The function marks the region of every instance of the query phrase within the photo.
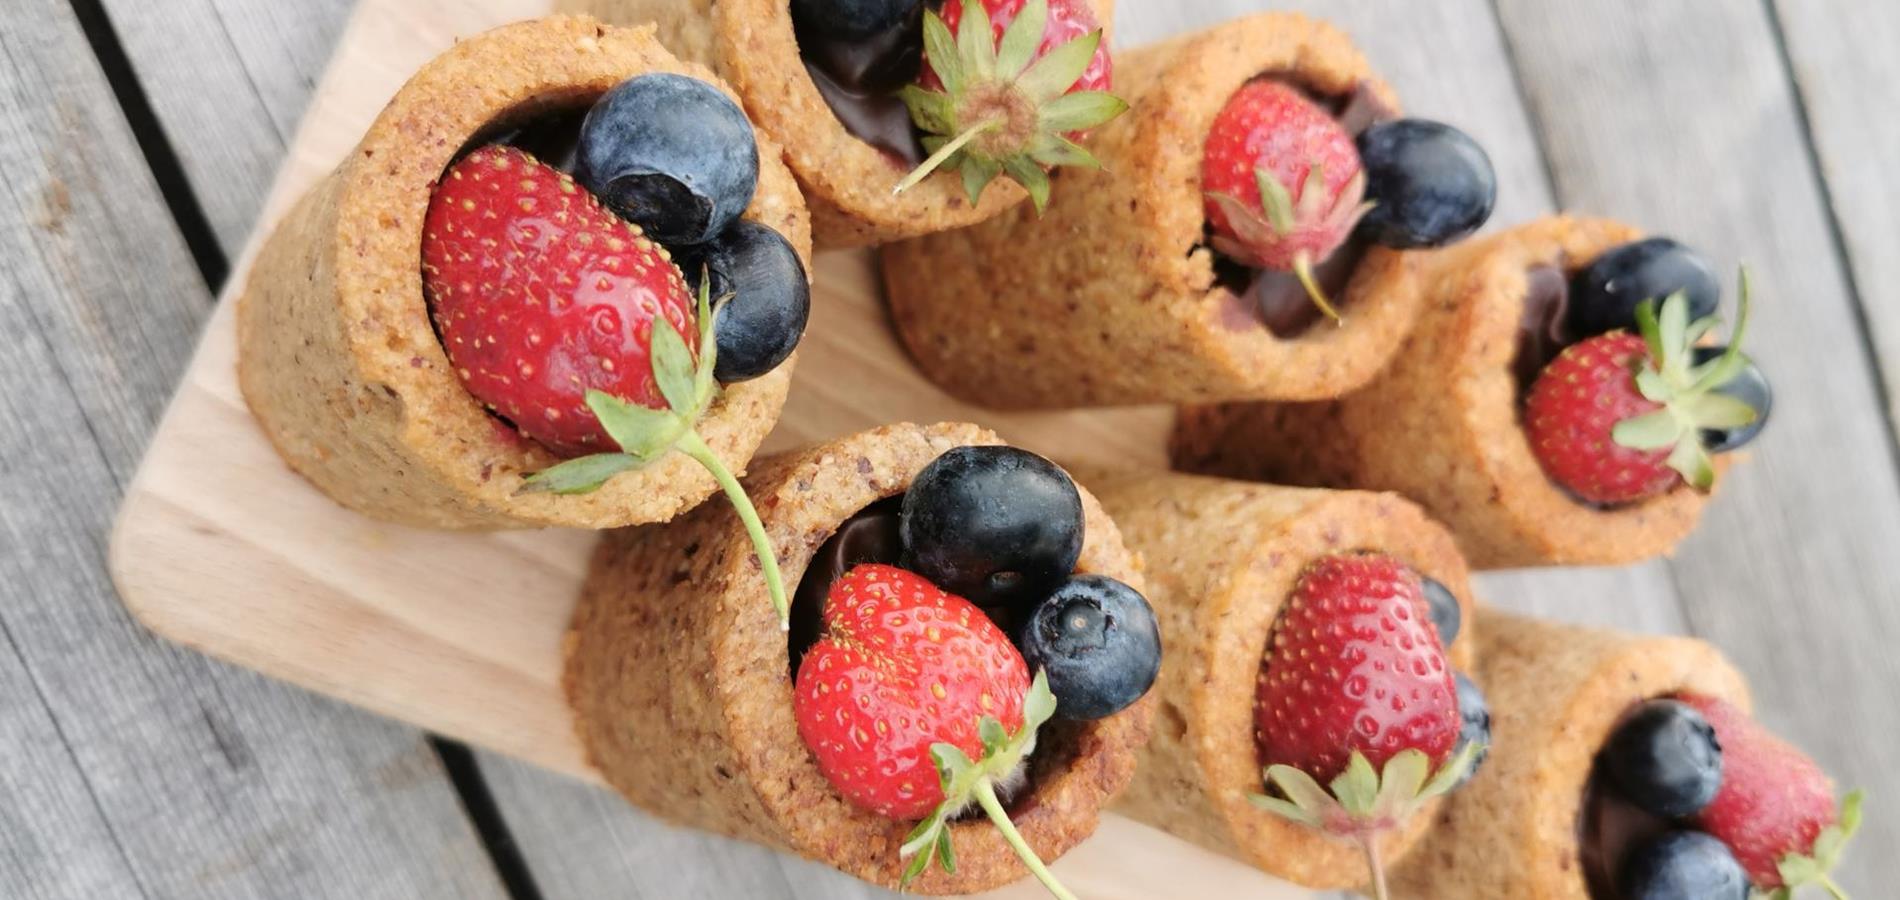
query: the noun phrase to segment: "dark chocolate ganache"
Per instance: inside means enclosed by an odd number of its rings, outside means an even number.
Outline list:
[[[1622,864],[1629,851],[1672,830],[1671,822],[1639,808],[1621,797],[1602,765],[1598,763],[1585,787],[1578,829],[1579,863],[1591,896],[1597,900],[1622,900],[1617,881]]]
[[[1322,320],[1323,315],[1293,272],[1253,269],[1215,253],[1216,283],[1232,296],[1221,320],[1234,328],[1262,326],[1280,338],[1295,338]],[[1349,95],[1309,97],[1329,111],[1347,132],[1355,137],[1375,123],[1395,118],[1397,113],[1385,104],[1366,82],[1361,82]],[[1370,245],[1354,236],[1315,267],[1313,275],[1325,295],[1342,301],[1351,276]]]
[[[878,150],[903,169],[913,168],[925,159],[918,131],[914,127],[907,107],[897,93],[918,78],[922,62],[922,4],[899,24],[869,37],[848,39],[815,33],[814,29],[800,27],[795,17],[795,34],[807,72],[839,122],[850,134]]]
[[[815,553],[796,588],[793,599],[789,632],[789,659],[794,680],[803,657],[821,635],[823,608],[832,583],[855,566],[870,563],[897,565],[903,555],[899,525],[902,495],[876,502],[847,519]]]
[[[1527,287],[1523,302],[1516,353],[1511,367],[1523,397],[1539,375],[1571,342],[1564,326],[1565,317],[1569,302],[1569,285],[1566,273],[1555,265],[1542,264],[1529,268],[1526,273]]]

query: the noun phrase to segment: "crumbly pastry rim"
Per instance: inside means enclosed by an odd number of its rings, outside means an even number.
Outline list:
[[[1688,637],[1635,635],[1551,622],[1481,607],[1478,613],[1481,675],[1478,680],[1492,706],[1494,751],[1475,778],[1447,802],[1430,836],[1392,873],[1395,895],[1430,900],[1462,900],[1475,896],[1503,896],[1545,900],[1592,900],[1580,863],[1579,831],[1584,795],[1598,753],[1624,715],[1637,703],[1688,691],[1721,698],[1747,711],[1752,705],[1745,678],[1711,645]]]
[[[616,478],[589,496],[515,495],[522,477],[560,460],[494,420],[457,380],[430,322],[420,269],[421,230],[433,184],[467,142],[537,113],[580,105],[629,77],[656,71],[677,72],[728,90],[709,70],[674,59],[654,38],[652,28],[618,29],[581,17],[557,16],[506,25],[462,41],[421,68],[395,95],[347,158],[295,208],[264,248],[239,303],[240,373],[246,399],[283,457],[327,494],[368,515],[401,523],[450,528],[558,526],[598,528],[664,520],[711,495],[717,483],[679,452]],[[742,468],[776,419],[789,385],[792,360],[765,377],[728,387],[700,422],[702,434],[729,466]],[[800,194],[762,132],[760,191],[745,215],[783,232],[810,267],[809,219]],[[346,384],[298,383],[270,350],[324,354]],[[350,403],[325,405],[317,393],[352,393]]]
[[[1477,652],[1470,575],[1451,535],[1411,503],[1394,494],[1283,487],[1177,474],[1127,472],[1084,476],[1123,528],[1125,540],[1147,560],[1148,581],[1168,651],[1154,697],[1159,704],[1157,735],[1141,753],[1135,781],[1118,805],[1119,811],[1290,881],[1318,890],[1362,887],[1369,877],[1360,849],[1276,816],[1247,800],[1265,790],[1253,726],[1256,680],[1282,605],[1308,564],[1321,556],[1361,549],[1383,550],[1408,562],[1450,587],[1466,611],[1465,626],[1450,651],[1450,662],[1459,670],[1471,670]],[[1403,829],[1384,836],[1381,847],[1387,861],[1401,859],[1421,840],[1437,807],[1428,807]],[[1229,565],[1205,565],[1194,547],[1219,547],[1205,554]],[[1172,504],[1192,505],[1197,513],[1182,517]],[[1169,728],[1183,729],[1182,737],[1170,738]]]
[[[880,886],[896,887],[903,867],[896,851],[914,822],[893,822],[852,806],[826,782],[797,733],[783,634],[759,593],[749,544],[734,516],[720,504],[709,504],[672,523],[612,533],[595,559],[569,641],[566,687],[589,758],[629,800],[667,818],[801,854]],[[1001,443],[995,435],[975,426],[898,424],[761,461],[746,485],[755,497],[789,582],[799,580],[817,549],[844,520],[875,501],[901,493],[924,466],[951,447]],[[1033,800],[1012,820],[1038,853],[1051,862],[1093,832],[1103,807],[1133,775],[1135,747],[1146,740],[1152,705],[1146,700],[1108,719],[1068,727],[1061,767],[1032,781]],[[680,583],[664,604],[688,609],[689,624],[655,620],[655,628],[679,627],[675,640],[695,644],[709,684],[673,687],[659,713],[625,701],[623,680],[665,677],[649,668],[617,665],[614,632],[631,633],[660,600],[626,596],[643,567],[664,564],[641,556],[674,552],[683,540],[715,568]],[[723,776],[680,776],[698,784],[689,800],[656,792],[652,756],[623,720],[634,715],[696,719],[706,735],[716,737]],[[964,894],[1000,887],[1028,874],[987,819],[953,823],[957,873],[932,869],[906,888],[922,894]],[[1114,525],[1090,493],[1083,491],[1087,536],[1078,570],[1105,573],[1141,589],[1141,575]]]

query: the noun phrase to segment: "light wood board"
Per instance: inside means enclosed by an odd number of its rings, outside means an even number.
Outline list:
[[[408,529],[368,520],[334,505],[282,465],[248,415],[235,385],[232,307],[226,291],[126,497],[111,546],[111,572],[128,607],[154,631],[179,643],[411,723],[590,781],[557,689],[559,641],[595,534],[556,530],[471,536]],[[1162,408],[1005,416],[964,406],[922,381],[890,334],[867,254],[820,256],[813,318],[786,413],[766,450],[788,448],[892,421],[978,420],[1017,443],[1066,460],[1159,465],[1169,413]],[[540,12],[539,0],[487,0],[473,4],[368,0],[358,7],[266,203],[261,229],[341,157],[406,75],[457,37]],[[1191,897],[1217,890],[1270,898],[1309,895],[1133,822],[1116,818],[1057,867],[1074,888],[1092,897]],[[248,260],[236,265],[231,284],[240,285]],[[1036,895],[1026,885],[1003,893]]]

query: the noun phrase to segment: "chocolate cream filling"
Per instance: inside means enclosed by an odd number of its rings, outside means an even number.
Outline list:
[[[908,108],[897,93],[918,78],[922,61],[921,4],[903,23],[865,39],[844,40],[795,27],[795,34],[806,71],[836,118],[848,133],[878,150],[900,168],[913,169],[925,159],[918,131],[914,128]]]
[[[1538,376],[1571,342],[1565,332],[1564,323],[1569,302],[1569,285],[1566,273],[1555,265],[1544,264],[1531,267],[1526,271],[1527,287],[1523,302],[1516,353],[1511,367],[1518,384],[1520,398],[1526,395]]]
[[[1215,258],[1216,283],[1228,291],[1222,310],[1222,322],[1230,328],[1264,327],[1280,338],[1298,337],[1320,321],[1324,316],[1293,272],[1253,269],[1216,253]],[[1397,117],[1395,112],[1385,105],[1367,83],[1362,82],[1348,95],[1312,98],[1329,111],[1347,132],[1355,137],[1374,124]],[[1315,267],[1314,277],[1326,295],[1340,301],[1369,244],[1355,235]]]

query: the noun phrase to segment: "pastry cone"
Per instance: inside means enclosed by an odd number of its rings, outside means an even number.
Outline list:
[[[1562,625],[1481,608],[1478,615],[1479,680],[1491,706],[1493,737],[1490,755],[1474,779],[1450,798],[1426,840],[1394,871],[1393,895],[1411,900],[1465,900],[1476,897],[1509,897],[1518,900],[1591,900],[1579,859],[1579,829],[1584,793],[1597,753],[1624,714],[1637,702],[1686,691],[1718,697],[1747,709],[1750,703],[1743,677],[1710,645],[1688,638],[1640,636]]]
[[[404,524],[446,528],[570,527],[599,528],[665,520],[703,500],[718,488],[712,475],[677,451],[585,495],[516,494],[526,476],[560,460],[491,416],[462,386],[434,332],[421,280],[421,229],[436,180],[464,146],[539,115],[582,107],[616,84],[637,75],[664,70],[718,84],[709,71],[673,58],[648,29],[614,29],[580,17],[554,17],[506,26],[461,42],[425,66],[398,92],[351,154],[294,207],[261,249],[238,304],[239,381],[251,410],[284,460],[334,500],[367,515]],[[792,375],[790,362],[762,378],[729,386],[701,419],[697,429],[719,458],[741,470],[778,417]],[[809,222],[796,186],[762,133],[759,193],[745,216],[778,230],[809,260]]]
[[[1552,264],[1572,273],[1602,253],[1641,236],[1635,229],[1609,220],[1548,218],[1433,255],[1426,312],[1390,366],[1367,388],[1331,402],[1299,404],[1242,403],[1183,409],[1170,448],[1177,469],[1280,483],[1398,491],[1418,502],[1455,532],[1466,557],[1479,569],[1554,564],[1620,564],[1667,553],[1694,528],[1707,496],[1685,486],[1647,501],[1607,508],[1580,502],[1548,478],[1534,454],[1520,422],[1519,383],[1514,368],[1531,267]]]
[[[874,884],[895,887],[903,867],[897,850],[915,823],[889,820],[853,806],[829,785],[797,733],[786,636],[764,602],[751,544],[732,509],[715,502],[669,524],[610,533],[596,555],[569,636],[565,683],[585,750],[609,783],[637,805],[669,820],[807,856]],[[953,447],[999,443],[993,434],[975,426],[900,424],[764,461],[747,480],[789,582],[798,582],[813,554],[842,522],[879,499],[902,493],[926,464]],[[1102,808],[1131,778],[1136,750],[1148,733],[1149,704],[1145,702],[1094,723],[1050,722],[1039,739],[1029,787],[1010,804],[1015,824],[1042,859],[1052,861],[1094,831]],[[926,894],[966,894],[1004,885],[1028,874],[991,823],[974,819],[951,825],[957,864],[954,875],[933,868],[908,888]],[[1095,499],[1084,491],[1086,540],[1078,568],[1139,585],[1133,557]]]
[[[1215,254],[1207,245],[1201,170],[1206,135],[1231,94],[1262,73],[1288,76],[1319,96],[1342,97],[1364,88],[1386,108],[1396,105],[1392,93],[1341,31],[1297,14],[1271,13],[1230,21],[1212,29],[1122,53],[1117,59],[1117,91],[1133,105],[1128,113],[1093,132],[1087,144],[1104,168],[1062,170],[1045,216],[1023,206],[979,226],[886,246],[882,266],[896,329],[925,374],[968,402],[1004,409],[1261,399],[1302,400],[1334,397],[1369,380],[1398,347],[1421,305],[1415,255],[1370,247],[1356,265],[1343,295],[1344,325],[1315,324],[1293,338],[1278,336],[1257,318],[1252,304],[1216,280]]]
[[[750,116],[781,145],[810,205],[816,244],[823,249],[862,247],[976,224],[1024,202],[1028,195],[1014,182],[999,178],[983,193],[980,204],[972,205],[958,175],[937,173],[899,195],[892,192],[910,168],[848,132],[819,91],[802,60],[787,0],[556,0],[556,9],[592,14],[615,23],[657,23],[662,41],[685,57],[713,68],[735,88]],[[1091,0],[1104,29],[1113,25],[1114,0]]]
[[[1117,811],[1290,881],[1316,888],[1351,888],[1369,881],[1361,850],[1252,805],[1247,797],[1265,790],[1255,739],[1255,686],[1281,605],[1308,564],[1319,557],[1356,550],[1377,550],[1393,555],[1447,586],[1469,608],[1471,594],[1468,573],[1450,535],[1397,495],[1288,488],[1174,474],[1124,473],[1083,476],[1086,483],[1121,527],[1127,543],[1146,562],[1147,595],[1160,625],[1166,656],[1152,697],[1159,701],[1154,735],[1140,755],[1135,781],[1119,803]],[[1380,848],[1386,860],[1398,859],[1419,840],[1431,819],[1431,807],[1385,837]],[[1453,665],[1464,670],[1473,662],[1471,628],[1466,627],[1450,650]]]

